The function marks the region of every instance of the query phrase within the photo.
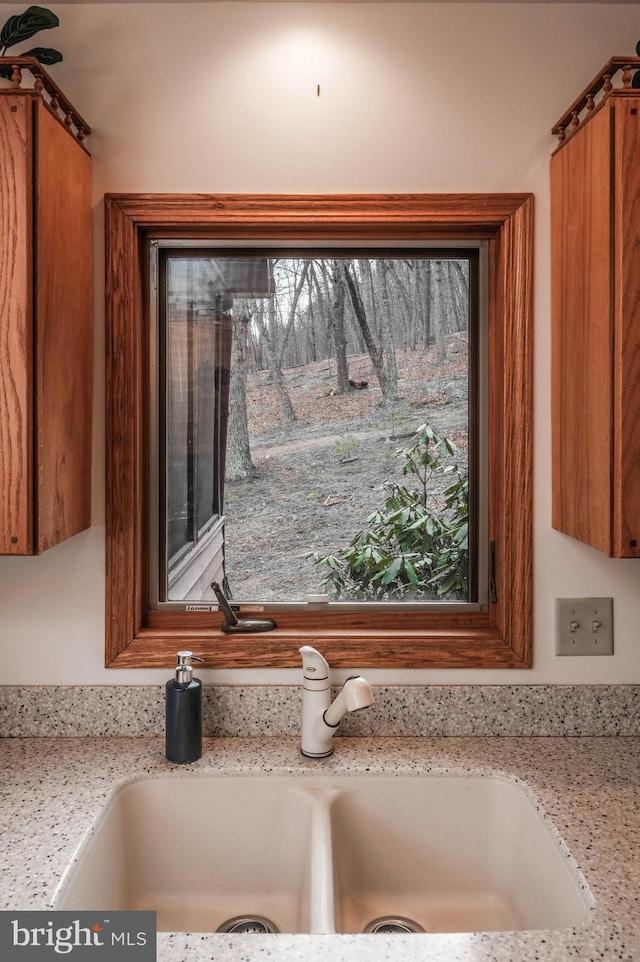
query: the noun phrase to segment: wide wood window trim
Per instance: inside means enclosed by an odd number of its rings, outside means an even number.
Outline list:
[[[123,668],[173,666],[177,649],[189,647],[205,658],[206,667],[298,667],[298,648],[307,642],[319,646],[332,665],[368,667],[525,668],[532,664],[532,303],[533,197],[529,194],[399,195],[202,195],[112,194],[105,197],[106,233],[106,475],[106,666]],[[147,582],[148,468],[146,420],[148,320],[145,312],[148,240],[158,237],[197,238],[206,236],[227,239],[341,239],[426,240],[487,239],[490,251],[490,481],[489,538],[495,545],[496,598],[487,611],[449,614],[441,611],[344,611],[310,612],[284,609],[274,614],[278,629],[258,636],[226,635],[220,631],[220,614],[147,611]]]

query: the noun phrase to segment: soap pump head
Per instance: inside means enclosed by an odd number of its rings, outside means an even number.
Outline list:
[[[202,663],[205,660],[195,655],[190,651],[179,651],[177,654],[177,661],[175,675],[176,682],[183,684],[190,684],[193,677],[193,668],[192,661],[197,661]]]

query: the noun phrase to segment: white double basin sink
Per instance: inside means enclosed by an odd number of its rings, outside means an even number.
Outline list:
[[[459,932],[563,928],[583,924],[590,910],[590,895],[566,847],[549,825],[546,816],[518,783],[492,776],[444,775],[392,776],[366,775],[332,777],[303,775],[198,776],[186,775],[143,779],[127,783],[116,792],[94,830],[83,843],[58,888],[54,908],[69,910],[156,910],[159,931],[216,932],[231,920],[240,920],[238,931],[264,931],[254,919],[269,920],[280,933],[363,933],[374,923],[383,931],[404,931],[394,920],[410,920],[418,932]]]

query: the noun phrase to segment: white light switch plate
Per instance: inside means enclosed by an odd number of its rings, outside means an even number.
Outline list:
[[[570,598],[568,599],[555,599],[554,609],[555,617],[555,655],[613,655],[613,598]]]

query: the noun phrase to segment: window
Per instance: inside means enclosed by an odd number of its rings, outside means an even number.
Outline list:
[[[185,640],[213,666],[298,665],[301,643],[318,644],[335,665],[467,667],[528,666],[531,661],[531,374],[531,200],[530,195],[330,197],[235,197],[114,195],[107,198],[108,463],[107,468],[107,664],[132,667],[170,664]],[[233,491],[225,467],[229,430],[234,325],[243,325],[248,344],[269,344],[256,333],[298,299],[289,324],[294,327],[316,309],[310,275],[334,272],[349,310],[341,309],[352,345],[341,375],[351,380],[350,401],[362,389],[362,405],[372,412],[373,372],[376,392],[385,392],[384,366],[396,352],[392,344],[380,369],[374,363],[385,353],[367,338],[367,317],[357,285],[369,274],[399,287],[426,270],[437,274],[445,263],[467,278],[466,331],[472,346],[465,376],[465,426],[455,468],[462,479],[470,476],[468,577],[461,566],[455,591],[431,593],[436,604],[417,603],[414,566],[403,558],[393,565],[408,572],[408,604],[393,604],[406,589],[390,579],[363,596],[360,583],[350,595],[340,580],[324,580],[337,593],[333,604],[305,604],[305,595],[318,593],[317,583],[303,584],[296,599],[252,590],[233,555]],[[212,575],[230,586],[234,603],[267,608],[278,629],[254,637],[245,649],[242,635],[224,636],[215,604],[206,605]],[[485,260],[487,330],[476,320],[478,260]],[[338,337],[321,358],[333,363],[332,378],[338,378]],[[316,576],[328,553],[315,552]],[[272,375],[287,366],[270,364]],[[488,417],[475,417],[485,405]]]
[[[486,376],[486,305],[480,310],[479,260],[486,292],[486,246],[468,244],[445,250],[425,246],[373,249],[334,246],[232,250],[209,243],[176,248],[174,240],[151,244],[151,364],[150,423],[160,425],[150,447],[150,607],[217,604],[211,584],[218,581],[235,604],[302,603],[325,595],[327,603],[488,603]]]

